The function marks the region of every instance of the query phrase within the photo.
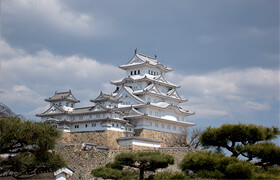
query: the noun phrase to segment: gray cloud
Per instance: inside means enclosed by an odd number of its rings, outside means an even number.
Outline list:
[[[81,105],[89,105],[89,98],[95,98],[102,89],[112,90],[108,84],[112,78],[120,79],[123,73],[115,66],[108,64],[104,64],[92,59],[73,55],[68,57],[64,56],[55,55],[48,51],[44,50],[38,52],[34,54],[28,54],[22,50],[14,49],[10,47],[7,43],[1,41],[3,49],[9,50],[3,55],[10,55],[8,56],[1,57],[1,73],[0,79],[1,87],[4,92],[1,99],[9,105],[13,107],[22,108],[26,111],[30,111],[41,106],[45,106],[44,98],[51,96],[56,91],[67,91],[71,88],[76,96],[82,100]]]

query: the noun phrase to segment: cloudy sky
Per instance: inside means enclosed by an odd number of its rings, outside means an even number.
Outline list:
[[[117,80],[125,76],[124,72],[118,69],[118,65],[127,63],[133,55],[136,47],[140,53],[151,56],[157,55],[160,62],[175,70],[167,75],[168,80],[181,86],[178,93],[189,100],[181,106],[195,113],[188,121],[197,123],[198,127],[213,126],[218,126],[224,123],[251,123],[269,126],[279,126],[279,0],[273,0],[199,0],[155,1],[141,0],[132,1],[128,0],[115,1],[111,0],[99,1],[85,0],[1,0],[1,12],[0,20],[1,28],[0,51],[0,101],[6,104],[15,112],[35,120],[34,114],[42,112],[48,108],[48,103],[43,100],[53,95],[55,91],[67,91],[71,89],[75,96],[82,101],[79,106],[90,105],[89,99],[95,98],[101,90],[110,94],[114,89],[109,80]]]

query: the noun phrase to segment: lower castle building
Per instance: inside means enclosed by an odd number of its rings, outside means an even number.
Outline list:
[[[64,132],[62,142],[85,142],[101,144],[111,148],[119,148],[133,146],[157,147],[164,146],[172,146],[172,139],[186,130],[187,127],[194,126],[194,123],[187,122],[187,117],[194,114],[181,108],[180,104],[187,101],[179,96],[177,90],[180,86],[171,83],[165,79],[165,74],[173,70],[159,63],[157,57],[149,57],[138,53],[136,48],[133,58],[126,64],[118,67],[126,71],[127,76],[122,79],[110,82],[117,87],[111,94],[106,94],[102,92],[94,99],[90,100],[94,105],[87,107],[76,107],[76,103],[81,102],[75,98],[71,91],[65,92],[57,92],[51,97],[44,100],[50,103],[50,107],[44,112],[35,116],[41,117],[42,121],[51,123],[54,126]]]

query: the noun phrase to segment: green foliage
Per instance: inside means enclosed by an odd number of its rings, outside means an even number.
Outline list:
[[[98,168],[91,171],[92,175],[96,177],[101,177],[105,179],[137,179],[138,177],[138,173],[134,171],[124,170],[115,169],[104,167],[100,167],[102,168]]]
[[[144,172],[147,171],[154,171],[159,168],[165,168],[170,164],[174,164],[174,160],[173,156],[160,153],[161,152],[130,152],[128,153],[125,152],[118,154],[115,158],[113,163],[110,163],[106,164],[105,168],[103,169],[98,168],[98,170],[96,169],[92,171],[92,174],[98,177],[102,177],[105,178],[105,175],[102,174],[103,172],[109,174],[110,178],[112,178],[109,172],[109,168],[112,172],[112,173],[116,173],[121,172],[124,166],[128,166],[139,169],[139,179],[144,179]],[[118,175],[118,179],[123,178],[123,175]],[[97,173],[100,172],[100,174]],[[107,172],[105,171],[108,170]]]
[[[239,161],[239,162],[231,164],[229,164],[226,168],[226,173],[225,171],[226,177],[233,179],[248,179],[252,177],[253,173],[253,169],[254,169],[253,165],[247,162],[241,161]]]
[[[280,166],[274,167],[266,167],[264,168],[259,166],[255,168],[255,173],[253,175],[253,179],[280,179]]]
[[[122,153],[118,154],[115,158],[115,162],[119,162],[121,165],[133,167],[139,169],[139,179],[144,179],[144,172],[147,171],[154,171],[159,168],[165,168],[170,164],[174,164],[174,159],[171,155],[163,154],[159,152],[134,152],[130,153]]]
[[[219,179],[224,178],[245,178],[250,178],[252,174],[252,171],[254,167],[248,162],[241,161],[233,157],[227,157],[222,154],[216,154],[210,151],[201,151],[199,152],[186,155],[180,164],[180,168],[185,172],[192,171],[194,172],[196,177],[207,178],[215,178]]]
[[[13,155],[6,159],[2,158],[0,162],[1,167],[0,172],[12,172],[17,173],[20,175],[23,173],[35,173],[39,171],[46,170],[56,170],[66,165],[64,160],[58,155],[51,151],[55,147],[56,141],[60,136],[60,132],[55,128],[47,124],[43,123],[35,123],[31,121],[22,121],[17,118],[4,118],[0,120],[0,154],[9,154]]]
[[[191,179],[186,175],[184,174],[179,172],[173,173],[167,172],[163,172],[165,173],[160,173],[152,176],[148,178],[151,180],[182,180]]]
[[[240,148],[240,146],[244,146],[254,144],[261,141],[270,140],[276,138],[279,133],[279,132],[278,128],[274,127],[269,128],[261,126],[254,125],[238,124],[225,124],[218,128],[212,128],[208,127],[200,136],[200,140],[203,146],[213,146],[217,148],[217,149],[222,148],[220,147],[225,148],[231,152],[232,152],[232,156],[238,157],[241,153]],[[254,157],[248,156],[249,160],[250,160]]]
[[[226,166],[232,163],[234,163],[238,161],[236,158],[230,157],[226,157],[222,154],[216,154],[210,151],[199,151],[199,152],[186,155],[180,164],[180,168],[184,171],[190,170],[195,172],[201,170],[206,170],[210,171],[219,170],[224,172]]]
[[[174,159],[171,155],[163,154],[159,152],[134,152],[130,153],[122,153],[118,154],[115,158],[115,162],[118,162],[123,165],[138,168],[140,168],[145,170],[154,171],[159,168],[165,168],[169,165],[167,164],[174,164]]]
[[[117,169],[122,170],[123,168],[123,166],[119,163],[121,162],[115,162],[111,163],[108,163],[104,166],[107,168]]]
[[[261,162],[257,164],[264,166],[275,165],[275,164],[280,165],[280,147],[275,145],[275,144],[268,142],[263,142],[261,143],[251,145],[247,145],[241,148],[240,148],[242,152],[246,152],[249,155],[253,157],[255,157],[261,160]]]
[[[197,177],[205,179],[205,178],[210,179],[222,179],[224,178],[224,174],[217,170],[212,171],[208,170],[199,170],[196,175]]]

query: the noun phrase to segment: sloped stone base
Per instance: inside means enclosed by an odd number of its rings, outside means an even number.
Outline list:
[[[158,140],[162,140],[161,147],[173,147],[174,145],[174,139],[175,139],[181,135],[177,134],[171,133],[157,131],[153,130],[145,129],[135,129],[135,136],[139,136],[140,137],[153,139]]]
[[[124,132],[105,130],[107,131],[89,132],[62,132],[62,135],[58,142],[59,144],[76,143],[83,143],[81,142],[93,143],[106,146],[111,149],[118,149],[117,138],[124,137]]]

